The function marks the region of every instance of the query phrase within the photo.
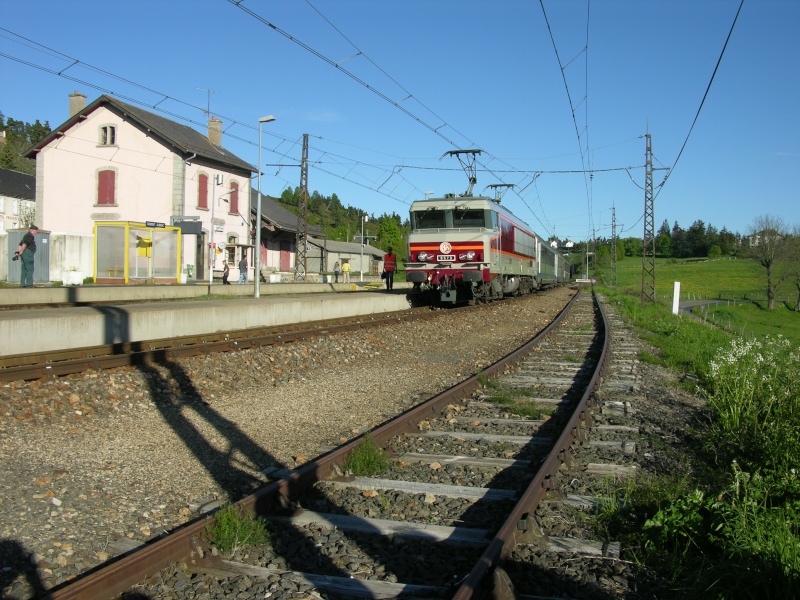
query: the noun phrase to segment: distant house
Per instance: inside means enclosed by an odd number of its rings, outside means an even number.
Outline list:
[[[385,252],[368,244],[363,246],[359,243],[344,242],[309,238],[309,250],[307,255],[308,271],[313,272],[332,273],[336,262],[341,265],[346,262],[350,263],[351,273],[371,275],[378,274],[382,268],[382,262]]]
[[[569,251],[574,247],[574,243],[569,240],[562,241],[556,240],[550,240],[550,246],[566,254],[569,254]]]
[[[192,221],[199,224],[199,233],[184,235],[181,261],[190,277],[203,279],[208,271],[211,238],[219,250],[213,254],[215,267],[219,269],[224,258],[236,263],[243,255],[253,265],[254,215],[258,191],[251,188],[251,177],[257,168],[222,148],[222,122],[211,116],[206,135],[161,116],[105,95],[86,105],[86,97],[76,92],[69,97],[69,118],[24,154],[36,160],[36,222],[56,236],[92,236],[97,221],[148,221],[169,224],[184,222],[185,234],[192,226]],[[295,223],[290,225],[270,199],[263,197],[262,201],[263,265],[279,268],[293,264]],[[60,277],[60,269],[51,269],[51,279]]]
[[[294,272],[294,261],[296,250],[296,239],[298,224],[298,216],[282,206],[274,199],[262,194],[261,199],[262,222],[261,239],[261,253],[260,258],[263,271],[279,272]],[[251,206],[255,223],[256,200],[259,191],[254,189],[251,193]],[[322,236],[321,231],[316,227],[308,226],[309,236]],[[309,267],[309,273],[318,271]]]
[[[22,228],[34,223],[35,215],[35,177],[21,172],[0,168],[0,235],[11,229]]]

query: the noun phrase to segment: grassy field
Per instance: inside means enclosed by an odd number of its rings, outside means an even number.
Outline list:
[[[695,260],[677,262],[672,259],[656,259],[656,295],[660,302],[671,302],[675,282],[681,282],[681,300],[708,299],[765,299],[766,270],[753,260],[741,259]],[[617,263],[617,286],[619,290],[628,293],[640,293],[642,285],[642,262],[640,258],[627,258]],[[608,274],[606,270],[605,280]]]
[[[609,300],[656,350],[639,352],[639,361],[659,364],[692,377],[681,377],[681,386],[707,401],[706,409],[687,434],[679,462],[684,468],[651,479],[643,478],[618,489],[601,514],[597,534],[620,540],[628,559],[656,573],[667,583],[657,597],[673,599],[780,600],[800,597],[800,444],[800,397],[797,393],[800,368],[800,314],[780,302],[773,311],[765,310],[763,302],[749,300],[721,304],[710,310],[724,327],[710,327],[695,319],[672,315],[670,299],[644,304],[640,302],[640,262],[636,270],[637,286],[631,280],[615,289],[601,288]],[[691,283],[704,298],[718,297],[724,289],[743,297],[746,290],[758,291],[765,278],[763,270],[743,261],[708,261],[657,266],[656,280],[667,271],[679,281]]]
[[[680,301],[695,300],[725,300],[721,304],[695,308],[695,314],[722,327],[731,333],[748,338],[762,338],[767,335],[781,335],[800,344],[800,314],[793,310],[797,293],[787,286],[779,291],[774,311],[766,311],[766,270],[754,261],[745,259],[734,259],[677,261],[658,259],[656,263],[656,295],[659,303],[671,306],[675,281],[681,282]],[[639,297],[641,290],[642,265],[640,259],[627,258],[617,264],[617,291]],[[597,274],[597,280],[607,281],[609,274],[605,271]]]

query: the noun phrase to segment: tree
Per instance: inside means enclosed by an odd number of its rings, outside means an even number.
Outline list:
[[[641,238],[627,238],[624,240],[625,256],[637,257],[637,256],[641,257],[643,253],[643,244]]]
[[[788,271],[780,272],[779,265],[784,262],[790,262],[792,249],[786,224],[779,216],[763,215],[755,218],[749,229],[750,237],[746,255],[755,260],[766,269],[767,281],[766,289],[767,295],[767,310],[774,310],[776,292],[781,283],[788,277]]]
[[[23,157],[22,154],[32,146],[40,141],[49,134],[51,130],[48,122],[41,124],[38,120],[33,124],[27,123],[10,118],[4,120],[0,115],[0,130],[5,132],[5,143],[0,146],[0,167],[32,175],[35,175],[35,160]]]
[[[706,226],[702,220],[696,220],[690,227],[686,233],[686,239],[688,247],[689,256],[698,257],[706,257],[708,254],[708,244],[706,236]]]
[[[669,234],[659,233],[656,238],[655,242],[656,248],[656,255],[663,257],[670,257],[672,254],[671,238]]]
[[[737,235],[730,232],[724,227],[719,233],[717,245],[719,245],[721,250],[724,255],[734,255],[739,244],[740,239],[737,239]]]
[[[672,255],[677,258],[686,258],[691,255],[686,233],[679,225],[677,221],[676,221],[673,227],[671,237],[671,243]]]
[[[787,280],[793,284],[798,294],[793,311],[800,312],[800,226],[794,225],[791,237],[787,238],[788,246],[788,259],[786,273],[787,271]]]
[[[595,268],[606,268],[610,266],[611,262],[611,248],[609,244],[605,243],[601,243],[596,246],[595,263]]]
[[[403,246],[403,233],[399,215],[394,214],[390,216],[384,215],[379,219],[379,227],[377,237],[378,244],[384,249],[391,246],[400,259],[405,253]]]

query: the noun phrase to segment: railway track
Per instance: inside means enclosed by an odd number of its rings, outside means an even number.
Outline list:
[[[413,308],[404,311],[371,315],[367,317],[356,317],[232,331],[104,345],[67,350],[23,354],[0,357],[0,382],[41,379],[83,372],[90,369],[100,370],[126,366],[139,365],[183,357],[237,351],[263,346],[288,343],[309,337],[376,326],[385,323],[393,323],[424,318],[432,314],[429,308]]]
[[[196,521],[166,538],[147,545],[100,570],[50,594],[52,598],[106,598],[132,589],[142,597],[161,597],[166,589],[172,597],[193,597],[198,593],[224,598],[233,591],[243,597],[302,597],[306,593],[335,597],[396,597],[410,594],[458,598],[481,597],[502,586],[491,581],[516,546],[537,534],[535,511],[545,497],[560,466],[569,460],[569,443],[582,437],[581,423],[588,420],[587,406],[606,356],[605,319],[588,294],[579,294],[551,327],[505,359],[370,432],[371,441],[387,449],[391,458],[390,470],[370,479],[345,473],[345,461],[361,438],[329,451],[296,470],[269,473],[278,479],[238,503],[242,508],[267,516],[272,534],[268,545],[234,557],[218,557],[203,540],[208,518]]]

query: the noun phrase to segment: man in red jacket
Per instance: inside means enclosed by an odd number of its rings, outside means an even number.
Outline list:
[[[392,247],[389,247],[383,259],[384,261],[384,270],[386,275],[385,280],[387,289],[389,290],[393,289],[393,278],[396,267],[396,256],[393,252]]]

